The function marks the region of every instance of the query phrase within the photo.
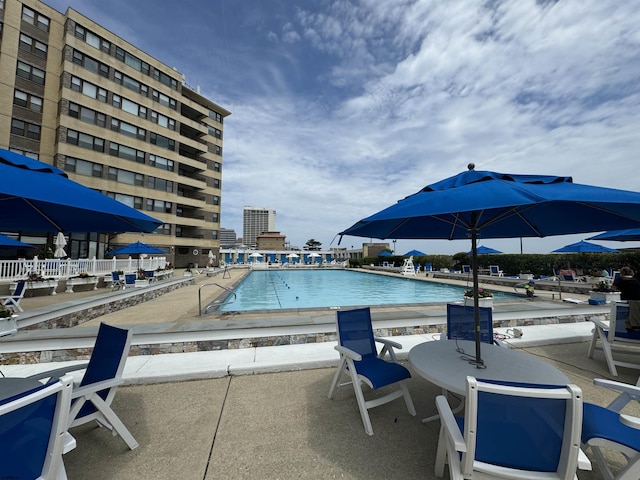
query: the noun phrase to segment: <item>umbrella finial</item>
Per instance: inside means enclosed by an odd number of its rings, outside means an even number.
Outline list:
[[[468,170],[474,170],[475,166],[475,164],[473,163],[469,163],[468,166]]]

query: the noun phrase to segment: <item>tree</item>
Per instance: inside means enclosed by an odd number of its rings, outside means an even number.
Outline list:
[[[321,250],[321,242],[318,241],[314,239],[311,239],[306,242],[305,246],[305,250],[312,251],[317,251]]]

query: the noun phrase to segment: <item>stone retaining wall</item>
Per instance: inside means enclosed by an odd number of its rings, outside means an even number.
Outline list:
[[[329,342],[336,341],[337,337],[336,333],[312,333],[303,335],[287,335],[211,340],[183,342],[172,342],[152,344],[135,344],[135,333],[129,355],[132,356],[206,351],[288,345]],[[78,360],[89,360],[92,348],[79,349],[54,350],[30,352],[8,353],[0,356],[0,360],[5,364],[28,364],[50,362]],[[583,322],[587,320],[586,315],[571,315],[560,317],[556,316],[525,319],[512,319],[501,321],[494,321],[494,328]],[[446,324],[433,324],[433,325],[398,327],[379,329],[375,329],[375,335],[385,337],[438,334],[446,332]]]

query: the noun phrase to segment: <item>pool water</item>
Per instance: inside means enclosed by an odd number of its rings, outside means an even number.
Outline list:
[[[235,302],[219,306],[220,311],[241,311],[331,307],[360,306],[423,303],[450,302],[461,301],[465,287],[421,281],[414,279],[374,274],[349,270],[288,270],[251,271],[235,290],[237,297]],[[515,298],[512,294],[494,291],[494,299]]]

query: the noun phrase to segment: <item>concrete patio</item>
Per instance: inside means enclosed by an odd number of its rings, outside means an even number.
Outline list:
[[[416,375],[410,380],[410,389],[418,413],[417,417],[409,416],[401,400],[371,410],[371,416],[375,434],[370,437],[364,432],[351,386],[342,388],[332,401],[326,397],[334,369],[327,368],[255,375],[228,376],[214,379],[128,386],[120,388],[113,407],[141,445],[135,450],[129,451],[123,441],[104,430],[90,425],[74,428],[71,432],[77,439],[77,448],[64,457],[70,479],[220,479],[267,479],[332,478],[355,479],[383,478],[414,479],[435,478],[433,473],[439,422],[422,425],[420,418],[435,413],[434,399],[440,390]],[[581,387],[586,401],[606,405],[615,395],[592,384],[592,378],[609,377],[604,361],[586,359],[587,343],[581,342],[532,347],[523,349],[561,368],[572,381]],[[620,381],[635,383],[638,374],[628,369],[621,369]],[[591,472],[579,471],[579,479],[602,479],[595,469]],[[633,414],[640,415],[639,405],[631,405],[627,410]]]

